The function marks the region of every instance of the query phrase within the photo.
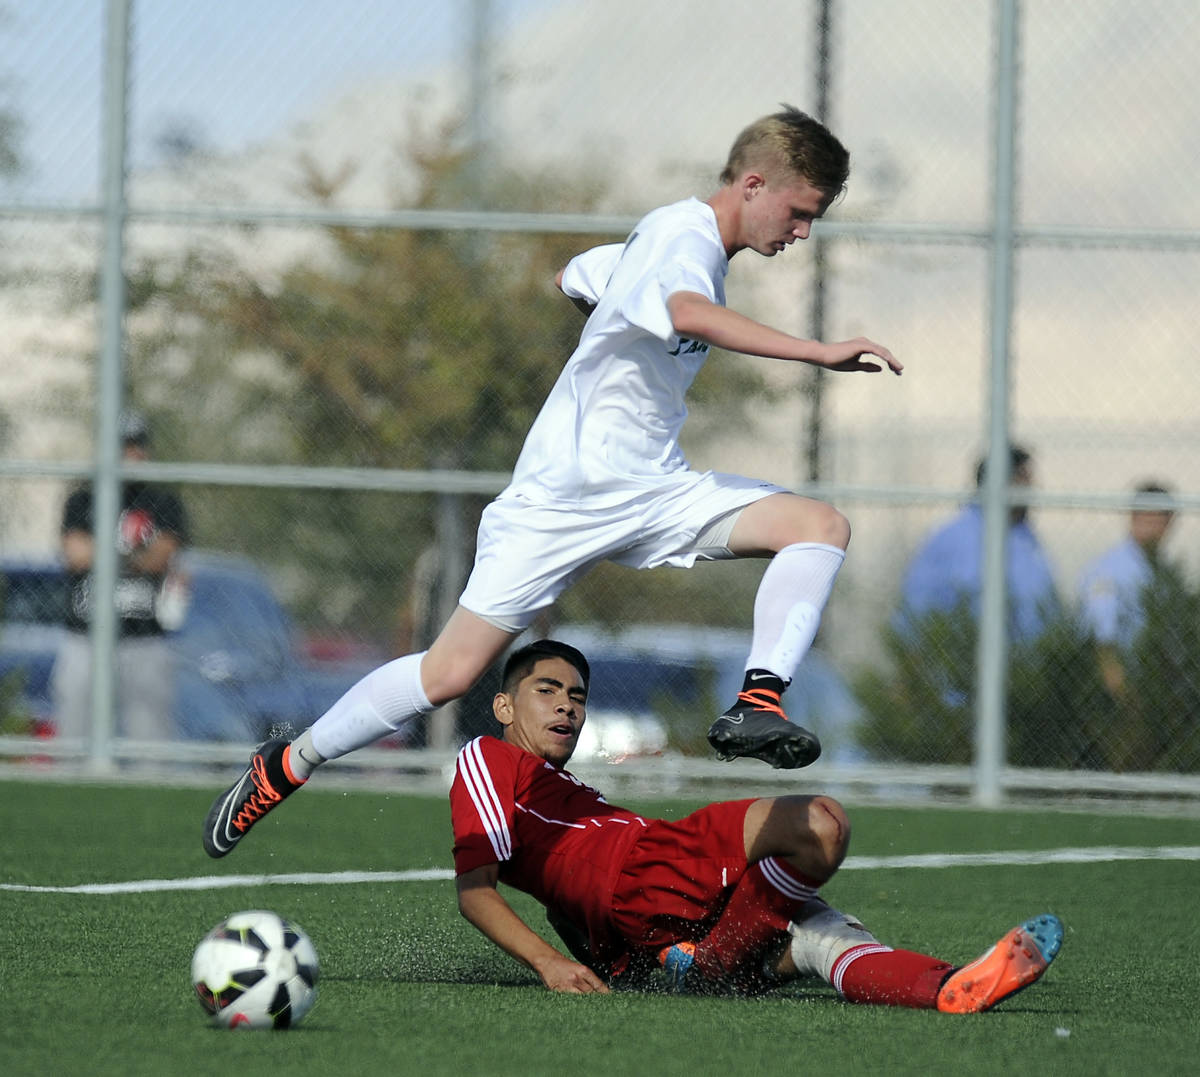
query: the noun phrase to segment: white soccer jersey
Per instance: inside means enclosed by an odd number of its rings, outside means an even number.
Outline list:
[[[520,631],[590,567],[605,559],[640,569],[668,564],[685,568],[698,560],[730,555],[723,542],[711,546],[700,539],[708,524],[781,489],[770,482],[689,468],[677,440],[687,413],[684,396],[708,354],[708,345],[676,336],[667,309],[667,299],[677,291],[692,291],[724,306],[724,278],[729,268],[714,212],[706,203],[691,199],[650,212],[623,245],[601,245],[574,258],[563,275],[564,291],[596,304],[579,341],[530,431],[508,487],[482,514],[474,568],[460,601],[465,608],[510,631]]]
[[[624,502],[635,492],[655,485],[666,474],[688,468],[677,439],[687,414],[684,396],[708,354],[708,345],[676,336],[665,303],[672,293],[692,290],[724,306],[724,279],[729,267],[714,212],[708,204],[693,198],[654,210],[641,220],[624,245],[602,245],[575,258],[563,276],[567,293],[597,304],[574,351],[531,429],[515,469],[510,493],[533,493],[535,501],[586,502],[593,508]]]

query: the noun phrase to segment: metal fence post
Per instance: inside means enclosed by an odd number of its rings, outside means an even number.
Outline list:
[[[984,525],[983,575],[977,659],[975,766],[975,801],[986,806],[998,805],[1003,797],[1000,774],[1004,763],[1007,695],[1007,554],[1009,463],[1009,399],[1011,324],[1013,305],[1014,250],[1015,115],[1017,86],[1018,0],[998,0],[996,72],[990,314],[990,376],[988,388],[988,463],[982,494]]]
[[[125,284],[123,271],[129,31],[131,0],[110,0],[108,5],[105,74],[102,193],[103,251],[100,273],[100,345],[96,373],[96,402],[95,425],[96,465],[93,487],[93,529],[94,543],[91,634],[92,650],[92,731],[89,756],[90,768],[98,772],[110,771],[113,764],[112,741],[115,725],[117,616],[115,600],[118,564],[115,539],[120,508],[120,461],[118,417],[121,404],[124,331]]]

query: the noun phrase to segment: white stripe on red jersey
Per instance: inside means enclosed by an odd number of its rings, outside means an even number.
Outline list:
[[[463,777],[466,788],[484,824],[487,835],[499,862],[507,861],[512,855],[512,840],[501,804],[482,754],[480,738],[475,738],[459,752],[459,770]]]

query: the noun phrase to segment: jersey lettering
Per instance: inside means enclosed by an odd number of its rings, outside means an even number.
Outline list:
[[[705,342],[693,340],[681,337],[675,348],[667,353],[672,356],[686,355],[700,352],[707,352],[710,346]]]

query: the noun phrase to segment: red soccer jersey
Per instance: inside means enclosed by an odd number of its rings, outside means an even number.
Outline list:
[[[648,825],[646,820],[628,810],[608,804],[602,795],[569,773],[520,748],[490,736],[480,736],[463,747],[458,756],[455,777],[450,793],[456,874],[462,874],[487,864],[499,863],[499,880],[533,896],[547,907],[557,909],[588,935],[594,955],[608,954],[614,938],[609,916],[613,888],[629,851]]]

